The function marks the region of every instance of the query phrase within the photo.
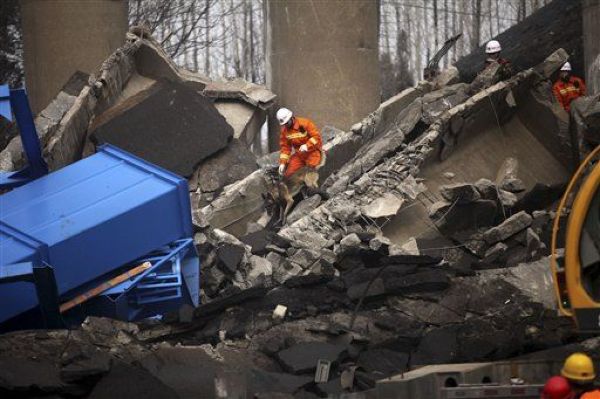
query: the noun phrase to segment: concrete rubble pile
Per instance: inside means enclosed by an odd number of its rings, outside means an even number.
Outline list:
[[[426,192],[428,182],[420,177],[421,168],[428,163],[435,162],[436,158],[443,160],[451,155],[461,138],[461,132],[470,117],[494,102],[496,112],[510,114],[511,88],[528,83],[538,72],[532,69],[520,73],[508,81],[499,83],[474,95],[465,101],[461,84],[444,89],[450,98],[444,97],[422,105],[429,98],[435,98],[439,93],[433,92],[417,99],[403,111],[404,126],[400,125],[396,134],[383,134],[361,149],[351,161],[328,179],[324,185],[331,198],[313,211],[291,225],[283,228],[278,234],[299,246],[314,249],[324,248],[337,249],[349,228],[361,230],[377,224],[375,219],[369,217],[369,211],[374,202],[401,203],[401,207],[390,207],[395,212],[401,212],[417,201],[420,194]],[[450,217],[471,202],[470,208],[479,209],[484,212],[473,227],[492,226],[497,219],[496,214],[499,204],[504,213],[516,206],[518,197],[505,188],[521,192],[524,188],[514,179],[498,190],[491,182],[479,182],[483,191],[487,191],[484,196],[472,185],[457,185],[438,190],[447,202],[433,204],[430,214],[438,217],[451,209]],[[547,60],[556,70],[564,60],[566,54],[558,52]],[[419,123],[428,126],[418,137],[411,141],[401,140],[413,133],[413,129],[419,129]],[[396,152],[387,152],[388,148],[399,148]],[[457,103],[453,104],[451,98],[457,98]],[[431,117],[438,112],[440,117]],[[394,212],[384,216],[395,216]]]
[[[346,250],[359,252],[330,268],[330,273],[290,278],[281,286],[269,288],[262,284],[245,290],[235,289],[193,311],[184,309],[166,318],[164,323],[131,324],[89,317],[80,330],[10,333],[0,338],[0,362],[9,362],[24,373],[0,376],[0,388],[8,392],[56,393],[73,397],[107,397],[108,393],[124,392],[113,384],[133,373],[159,392],[175,392],[180,398],[200,393],[206,397],[217,397],[218,378],[227,386],[253,394],[280,393],[321,397],[342,392],[372,388],[377,380],[424,364],[503,359],[534,350],[553,347],[567,342],[573,334],[570,322],[557,317],[553,308],[553,299],[547,288],[549,276],[547,260],[508,269],[483,271],[473,276],[459,277],[455,271],[433,256],[400,255],[390,256],[368,249],[359,237],[360,244]],[[313,377],[318,360],[331,361],[328,382],[315,384]],[[273,318],[273,309],[285,305],[286,311],[282,318]],[[150,388],[136,385],[125,388],[133,395]],[[25,373],[33,367],[44,372]]]
[[[78,330],[18,332],[0,336],[0,363],[12,365],[0,368],[0,393],[99,398],[119,396],[309,398],[368,390],[380,379],[428,364],[499,360],[566,345],[576,339],[570,320],[557,317],[548,260],[552,213],[548,210],[561,194],[569,160],[548,155],[562,140],[558,127],[546,141],[532,135],[537,125],[523,112],[537,106],[555,119],[551,95],[541,90],[569,56],[560,48],[540,64],[499,83],[493,74],[470,83],[457,83],[458,69],[446,72],[435,82],[424,82],[395,96],[347,132],[337,132],[325,145],[329,164],[320,172],[328,199],[317,194],[298,201],[285,226],[278,231],[271,229],[263,198],[270,184],[248,146],[256,143],[253,131],[275,101],[271,92],[240,81],[212,82],[176,68],[153,42],[130,33],[129,42],[104,65],[103,72],[67,100],[74,105],[43,110],[37,120],[49,164],[55,169],[92,150],[92,143],[119,141],[118,126],[154,109],[164,119],[170,114],[154,102],[157,96],[196,105],[217,131],[207,130],[213,141],[202,149],[189,148],[190,157],[169,158],[172,137],[166,136],[164,149],[147,142],[161,132],[149,126],[143,137],[127,132],[149,160],[153,157],[190,178],[196,247],[202,260],[201,305],[196,309],[186,306],[162,319],[135,324],[90,317]],[[11,143],[0,156],[3,167],[15,167],[21,159],[15,143]],[[317,364],[324,361],[330,366],[326,381],[314,382]],[[504,148],[480,155],[472,150],[504,139]],[[529,161],[509,144],[524,144]],[[582,112],[582,123],[592,123],[594,112]],[[195,132],[186,125],[181,134],[187,141]],[[75,119],[81,128],[75,135]],[[272,155],[261,160],[267,166]],[[126,384],[133,378],[143,383]],[[207,121],[188,119],[199,125]]]
[[[141,28],[132,28],[124,45],[118,49],[103,63],[98,72],[90,76],[77,72],[51,103],[36,118],[35,123],[42,143],[44,156],[51,170],[58,169],[94,152],[97,145],[110,143],[190,179],[190,189],[200,203],[207,203],[220,193],[223,187],[240,179],[258,168],[256,155],[249,148],[253,146],[260,151],[260,131],[275,100],[275,95],[263,87],[239,79],[232,81],[213,81],[201,75],[178,68],[156,41]],[[16,170],[25,164],[20,139],[14,138],[0,153],[0,169],[5,170]],[[228,170],[227,174],[220,173],[224,169]]]

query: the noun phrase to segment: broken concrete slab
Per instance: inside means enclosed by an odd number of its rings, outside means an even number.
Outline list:
[[[386,290],[383,279],[377,277],[375,280],[363,282],[353,285],[348,288],[347,293],[348,297],[353,301],[357,301],[361,299],[368,300],[373,298],[377,298],[386,294]]]
[[[245,244],[251,247],[252,254],[259,255],[265,255],[267,251],[267,246],[271,241],[270,237],[274,234],[264,229],[258,231],[247,234],[241,237],[240,240]]]
[[[256,158],[239,140],[234,139],[226,147],[202,162],[195,172],[190,182],[190,191],[194,191],[198,189],[200,194],[205,193],[210,193],[217,196],[225,186],[241,180],[253,172],[258,169]]]
[[[303,200],[298,203],[294,208],[287,218],[287,223],[291,225],[302,217],[306,214],[315,209],[319,206],[322,200],[320,195],[316,194]]]
[[[109,399],[117,397],[130,397],[128,398],[142,397],[150,399],[157,399],[178,396],[176,392],[146,371],[142,369],[128,365],[122,362],[118,362],[105,377],[100,380],[94,387],[88,398],[99,399]]]
[[[336,345],[319,342],[307,342],[295,345],[287,349],[281,351],[277,354],[277,358],[285,369],[295,374],[308,373],[315,370],[319,359],[323,359],[332,362],[334,365],[341,361],[345,355],[347,348],[342,345]]]
[[[240,283],[240,287],[244,289],[257,286],[262,286],[271,287],[271,277],[273,273],[272,264],[266,259],[252,254],[249,261],[249,269],[243,279]]]
[[[374,219],[385,217],[395,216],[404,202],[405,200],[391,193],[386,193],[382,198],[378,198],[369,204],[362,207],[361,211],[364,216]]]
[[[213,81],[208,83],[203,92],[207,97],[223,100],[224,99],[235,99],[242,100],[249,104],[263,109],[267,109],[271,107],[277,96],[264,86],[258,85],[238,78],[233,80],[223,81]]]
[[[502,181],[500,188],[506,191],[513,193],[519,193],[525,191],[526,187],[523,181],[517,178],[510,178]]]
[[[260,398],[278,398],[278,396],[268,396],[260,393],[267,393],[292,394],[311,383],[313,378],[306,376],[299,376],[282,373],[272,372],[256,369],[252,369],[249,374],[248,391],[256,395]]]
[[[196,310],[196,316],[204,316],[216,314],[228,308],[241,303],[247,303],[253,300],[261,298],[266,294],[267,290],[264,286],[257,286],[242,290],[234,286],[235,289],[208,303],[200,305]]]
[[[59,369],[53,363],[46,361],[37,361],[33,359],[28,359],[9,357],[2,357],[0,360],[0,388],[8,392],[14,392],[25,391],[36,388],[44,392],[61,392],[68,388],[68,384],[62,381],[59,374]]]
[[[446,69],[442,70],[435,78],[433,83],[435,88],[440,88],[458,83],[459,83],[460,79],[460,75],[458,70],[453,64]]]
[[[263,171],[257,170],[245,178],[224,188],[223,192],[213,201],[202,209],[198,209],[198,204],[192,201],[193,215],[193,219],[196,224],[202,227],[210,226],[214,228],[222,229],[237,236],[242,236],[247,233],[248,223],[257,221],[264,212],[264,203],[262,194],[267,192],[267,183],[265,179]]]
[[[418,244],[415,238],[411,236],[411,238],[401,245],[400,246],[396,245],[391,245],[388,252],[391,258],[397,257],[401,258],[405,255],[413,256],[417,256],[421,255]]]
[[[440,193],[444,199],[450,202],[455,202],[461,204],[467,204],[479,200],[481,197],[478,191],[475,186],[470,184],[464,183],[456,183],[451,185],[445,185],[440,187]]]
[[[485,178],[481,178],[474,184],[477,190],[483,199],[490,200],[494,201],[498,199],[498,188],[495,183],[490,180]]]
[[[326,189],[329,195],[341,192],[347,185],[351,183],[362,175],[362,171],[371,169],[377,164],[387,155],[396,151],[404,141],[407,134],[412,131],[421,118],[422,114],[422,103],[420,99],[416,99],[398,115],[398,119],[399,123],[385,133],[375,138],[360,148],[352,160],[348,162],[333,175],[331,175],[323,185]],[[343,177],[340,180],[337,176]]]
[[[496,218],[498,207],[496,201],[484,200],[479,200],[469,204],[456,204],[452,205],[447,203],[442,207],[436,210],[435,216],[439,215],[442,217],[434,220],[438,228],[443,234],[450,235],[454,232],[482,227],[492,226]]]
[[[255,143],[259,142],[261,130],[266,118],[266,112],[255,106],[243,102],[230,100],[228,101],[215,101],[215,107],[226,120],[229,125],[233,128],[234,138],[239,140],[244,146],[249,148]],[[261,148],[254,148],[257,155],[262,153]]]
[[[512,192],[506,191],[502,189],[498,189],[498,199],[501,205],[505,208],[513,208],[516,204],[518,201],[518,197],[514,194]]]
[[[483,235],[484,240],[491,245],[508,238],[530,226],[532,221],[532,216],[523,211],[511,216],[499,225],[487,230]]]
[[[292,255],[288,257],[288,261],[294,265],[296,265],[304,269],[310,268],[316,262],[321,258],[321,251],[305,248],[300,248]]]
[[[67,364],[63,365],[60,371],[60,376],[63,381],[70,383],[79,381],[90,378],[98,378],[109,372],[111,369],[112,358],[106,353],[98,351],[97,352],[89,355],[82,355],[81,358]]]
[[[321,134],[323,144],[325,144],[332,141],[335,137],[343,135],[345,132],[333,126],[332,126],[327,125],[322,128],[320,132]]]
[[[187,177],[191,176],[200,162],[227,146],[233,135],[233,131],[211,102],[195,91],[180,83],[161,81],[98,116],[91,127],[91,139],[97,144],[110,143],[180,175]]]
[[[501,242],[499,242],[487,250],[484,255],[483,259],[483,263],[492,265],[499,261],[504,255],[508,249],[507,245]]]
[[[282,261],[278,267],[273,266],[273,280],[279,284],[282,284],[289,279],[299,275],[303,272],[303,268],[296,264],[291,262],[286,261]],[[266,258],[269,259],[269,256]]]
[[[151,374],[165,385],[176,391],[176,394],[180,397],[196,397],[201,394],[210,397],[214,397],[215,393],[215,386],[214,382],[218,372],[223,369],[223,365],[217,359],[213,358],[211,351],[204,347],[195,347],[185,348],[164,348],[160,349],[140,360],[140,365]]]
[[[442,270],[429,270],[395,278],[387,278],[384,283],[386,293],[390,294],[394,293],[399,294],[403,294],[425,292],[432,292],[444,290],[450,286],[450,282],[447,271]]]
[[[357,361],[357,365],[366,371],[384,377],[402,372],[408,369],[409,354],[395,351],[383,348],[380,349],[376,348],[361,352]]]
[[[92,116],[92,111],[96,105],[97,100],[87,83],[87,76],[84,83],[84,74],[76,72],[47,107],[38,114],[34,122],[42,148],[43,154],[51,171],[80,158],[87,130],[87,126]],[[24,167],[26,160],[24,155],[20,137],[14,137],[0,153],[0,169],[6,171],[17,170]],[[112,76],[108,81],[113,82]]]
[[[560,199],[564,192],[566,187],[565,184],[550,185],[538,182],[518,200],[514,207],[516,211],[525,211],[529,213],[539,210],[547,208]]]
[[[148,78],[155,80],[165,79],[174,82],[179,82],[184,83],[191,88],[197,91],[202,91],[211,80],[200,74],[187,71],[178,67],[161,46],[151,35],[146,32],[137,31],[134,26],[131,31],[136,41],[139,42],[139,49],[134,53],[135,63],[135,67],[138,73]]]
[[[463,83],[459,83],[454,85],[441,88],[441,89],[425,94],[422,98],[423,110],[422,119],[424,123],[428,125],[432,123],[444,112],[464,102],[469,97],[466,92],[468,87]]]
[[[425,81],[421,81],[414,87],[408,88],[387,100],[380,105],[377,110],[352,127],[352,132],[359,134],[367,140],[374,138],[387,131],[399,121],[398,115],[417,98],[429,92],[433,89],[433,85],[429,82]]]
[[[244,258],[246,251],[245,247],[229,243],[223,243],[217,250],[217,258],[219,261],[218,266],[226,273],[233,275],[237,271],[239,266]]]

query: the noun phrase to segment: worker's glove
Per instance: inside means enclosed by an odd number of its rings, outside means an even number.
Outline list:
[[[307,152],[308,150],[308,148],[307,144],[304,144],[300,146],[299,149],[300,152]]]
[[[285,172],[286,166],[285,164],[280,164],[278,170],[279,175],[283,176],[284,172]]]

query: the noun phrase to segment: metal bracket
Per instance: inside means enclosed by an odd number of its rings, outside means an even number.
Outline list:
[[[38,178],[48,173],[48,168],[46,163],[42,156],[41,145],[35,126],[34,119],[30,107],[25,89],[16,89],[10,90],[8,85],[0,85],[0,116],[12,121],[13,112],[19,129],[23,147],[28,163],[27,167],[15,172],[0,172],[0,189],[8,189],[20,186],[30,181]]]

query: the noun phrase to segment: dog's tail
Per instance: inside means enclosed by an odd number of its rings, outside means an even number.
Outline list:
[[[324,166],[326,162],[326,153],[322,148],[320,151],[321,155],[319,164],[317,165],[315,169],[317,170]]]

